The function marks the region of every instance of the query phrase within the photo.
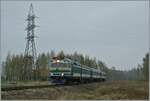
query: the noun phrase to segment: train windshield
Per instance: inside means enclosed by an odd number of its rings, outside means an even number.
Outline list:
[[[50,66],[55,67],[67,67],[67,64],[65,63],[52,63],[52,65]]]

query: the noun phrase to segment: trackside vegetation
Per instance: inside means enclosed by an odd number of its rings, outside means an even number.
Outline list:
[[[47,76],[49,71],[49,62],[51,58],[55,56],[59,56],[61,58],[65,57],[71,59],[89,67],[94,68],[98,68],[103,71],[106,72],[107,76],[107,80],[144,80],[148,81],[149,67],[149,54],[147,53],[143,58],[143,64],[137,64],[137,67],[134,67],[133,69],[125,71],[121,70],[117,70],[116,67],[107,67],[107,66],[103,61],[99,60],[94,57],[90,57],[90,56],[75,52],[72,54],[67,54],[62,51],[56,54],[54,51],[53,51],[46,53],[42,53],[37,56],[37,60],[36,61],[38,69],[37,68],[36,75],[37,73],[36,78],[35,80],[34,74],[35,72],[31,69],[32,72],[26,72],[26,70],[23,65],[24,65],[23,58],[24,60],[24,55],[22,54],[14,54],[8,53],[8,54],[5,61],[2,62],[2,74],[1,79],[2,77],[2,82],[5,81],[22,81],[41,80],[45,81],[49,79],[48,78]],[[26,76],[30,76],[32,78],[28,79],[26,78]]]

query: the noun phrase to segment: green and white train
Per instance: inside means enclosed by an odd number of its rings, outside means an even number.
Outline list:
[[[56,58],[58,57],[54,57],[49,64],[50,64],[49,67],[50,68],[49,77],[53,83],[57,84],[74,83],[85,83],[97,81],[104,81],[106,80],[106,76],[105,72],[103,72],[95,68],[91,68],[87,66],[81,64],[75,61],[71,60],[67,58],[61,59]]]

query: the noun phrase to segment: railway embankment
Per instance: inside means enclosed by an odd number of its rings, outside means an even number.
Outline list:
[[[67,86],[55,87],[37,88],[20,90],[2,91],[1,93],[2,99],[4,99],[11,100],[9,99],[18,100],[25,100],[38,99],[57,100],[97,100],[114,100],[125,99],[132,100],[130,99],[137,100],[143,100],[148,99],[149,92],[148,87],[148,82],[146,81],[105,81],[107,82],[94,83],[78,85]]]

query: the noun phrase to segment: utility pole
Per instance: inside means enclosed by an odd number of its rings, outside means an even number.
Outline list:
[[[27,35],[26,40],[27,40],[24,56],[24,70],[25,70],[24,72],[25,80],[32,80],[36,78],[37,78],[37,70],[38,72],[37,68],[37,64],[36,62],[37,56],[35,44],[35,31],[34,31],[36,26],[35,23],[35,19],[36,17],[33,10],[33,5],[31,4],[30,6],[28,15],[26,20],[27,22],[27,28],[26,26]]]

